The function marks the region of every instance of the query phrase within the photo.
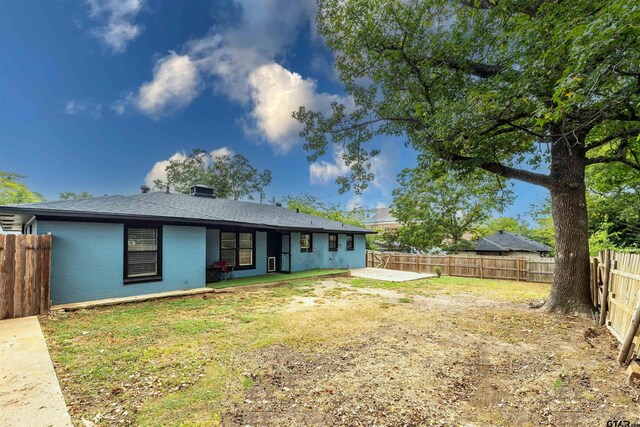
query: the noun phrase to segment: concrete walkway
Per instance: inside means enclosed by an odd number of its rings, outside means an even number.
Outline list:
[[[436,274],[428,274],[386,269],[366,267],[368,268],[352,269],[350,274],[354,277],[358,277],[377,280],[396,282],[401,282],[436,277]]]
[[[105,299],[55,305],[51,307],[51,310],[67,310],[71,311],[96,307],[106,306],[130,303],[147,301],[175,297],[189,296],[216,292],[214,289],[206,288],[195,288],[191,289],[148,294],[126,297],[111,298]]]
[[[37,317],[33,316],[24,318],[0,320],[0,426],[6,427],[31,426],[35,427],[48,426],[72,426],[70,419]]]

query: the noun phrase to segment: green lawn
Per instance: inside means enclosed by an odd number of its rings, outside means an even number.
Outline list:
[[[288,281],[292,280],[323,276],[347,273],[350,270],[342,269],[314,269],[290,273],[272,273],[264,275],[238,278],[232,278],[224,281],[206,284],[208,288],[218,289],[241,286],[274,282]]]
[[[545,298],[551,286],[543,284],[446,277],[402,283],[391,283],[351,277],[290,279],[342,271],[321,270],[289,275],[263,276],[262,281],[279,277],[286,281],[258,292],[223,292],[53,314],[39,317],[74,425],[83,425],[83,418],[99,425],[188,426],[245,425],[542,425],[551,401],[558,425],[595,425],[602,419],[634,419],[632,396],[622,390],[623,370],[611,370],[611,339],[604,333],[585,341],[585,329],[593,325],[588,317],[549,315],[527,308],[527,303]],[[225,282],[224,286],[258,283],[256,277]],[[491,364],[488,378],[478,373]],[[521,411],[524,398],[529,411]]]

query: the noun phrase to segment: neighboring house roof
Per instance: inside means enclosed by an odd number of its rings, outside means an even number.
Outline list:
[[[394,224],[398,223],[397,219],[391,214],[391,210],[387,206],[387,208],[368,209],[360,211],[355,214],[357,218],[362,220],[365,225],[371,226],[379,224]]]
[[[552,248],[548,246],[523,236],[522,235],[501,230],[495,234],[481,238],[477,240],[475,249],[470,249],[477,252],[504,252],[511,251],[534,252],[551,252]]]
[[[5,230],[17,230],[34,215],[39,216],[95,219],[150,220],[174,221],[179,223],[246,226],[288,230],[300,229],[316,231],[371,233],[371,230],[291,210],[275,205],[206,197],[198,197],[182,194],[159,192],[150,192],[128,196],[107,196],[82,199],[0,206],[0,223]]]

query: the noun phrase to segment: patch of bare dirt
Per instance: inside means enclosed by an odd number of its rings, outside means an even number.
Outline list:
[[[614,342],[606,330],[591,328],[588,319],[564,316],[552,317],[527,309],[525,304],[493,303],[493,310],[487,301],[470,296],[460,299],[456,296],[414,297],[414,302],[405,306],[410,310],[435,310],[443,312],[441,318],[424,325],[389,323],[373,331],[343,343],[338,348],[329,343],[310,350],[299,350],[280,344],[241,354],[234,361],[254,383],[247,391],[245,399],[231,405],[221,418],[224,426],[256,426],[279,425],[304,426],[321,425],[370,426],[465,425],[582,426],[603,425],[610,419],[640,420],[638,392],[623,385],[624,373],[614,362]],[[395,300],[403,295],[394,291],[380,293],[358,288],[360,294],[382,296]],[[464,308],[465,324],[459,323],[459,313]]]

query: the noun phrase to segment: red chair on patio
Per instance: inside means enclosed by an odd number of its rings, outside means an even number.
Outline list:
[[[227,266],[227,262],[225,261],[219,261],[215,263],[214,264],[214,265],[218,272],[218,276],[220,281],[224,281],[230,278],[233,272],[234,267],[232,265],[231,267]]]

